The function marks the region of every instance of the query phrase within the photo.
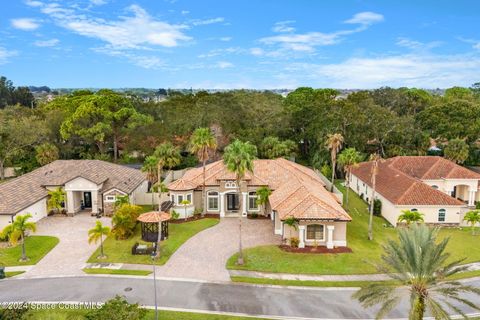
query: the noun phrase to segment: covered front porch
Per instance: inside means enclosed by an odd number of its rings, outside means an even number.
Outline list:
[[[471,207],[475,206],[475,202],[477,201],[478,181],[465,181],[463,182],[457,182],[447,183],[446,189],[446,193],[459,200]]]
[[[98,185],[88,180],[79,177],[70,181],[65,184],[66,202],[66,206],[67,214],[72,216],[81,211],[91,211],[92,214],[98,214],[102,206],[101,201],[100,188],[101,190],[102,185]]]

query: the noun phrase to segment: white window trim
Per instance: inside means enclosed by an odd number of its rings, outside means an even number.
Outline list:
[[[254,196],[250,195],[250,192],[249,192],[247,197],[248,205],[248,211],[256,212],[260,211],[260,207],[257,203],[257,207],[255,208],[251,208],[250,205],[250,199],[253,198],[254,198],[256,202],[257,198],[259,197],[255,194]]]
[[[233,189],[237,188],[237,184],[236,181],[226,181],[225,184],[225,188],[228,189]]]
[[[436,222],[446,222],[446,217],[447,213],[446,209],[442,209],[444,208],[438,210],[437,219],[438,221]],[[443,220],[440,220],[440,213],[442,210],[444,214],[443,216]]]
[[[175,205],[178,206],[184,206],[179,199],[179,197],[182,197],[182,201],[184,200],[188,200],[187,197],[189,196],[191,200],[189,200],[191,206],[193,203],[193,193],[188,193],[186,194],[179,194],[171,195]]]
[[[319,225],[323,226],[323,238],[321,239],[314,239],[308,238],[308,226],[310,226],[311,225],[306,225],[305,232],[305,240],[308,241],[314,242],[315,241],[319,242],[323,242],[325,241],[326,231],[326,226],[323,224],[310,224],[313,225]]]
[[[207,193],[207,211],[219,211],[220,209],[220,193],[216,191],[210,191],[208,192]],[[210,207],[209,204],[209,199],[211,198],[216,198],[217,200],[217,208],[215,209]],[[215,192],[218,194],[216,195],[212,195],[208,194],[211,192]]]
[[[105,202],[111,203],[116,201],[116,196],[114,195],[106,195],[105,198]]]

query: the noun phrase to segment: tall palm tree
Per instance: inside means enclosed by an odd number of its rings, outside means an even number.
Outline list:
[[[472,231],[472,235],[475,235],[475,224],[479,223],[480,225],[480,210],[473,210],[466,213],[463,220],[464,221],[468,222],[471,226]]]
[[[43,166],[56,160],[59,159],[59,152],[58,148],[54,145],[50,143],[47,142],[42,144],[35,147],[36,156],[35,156],[38,163],[42,166]]]
[[[105,258],[103,246],[103,236],[108,236],[110,233],[110,228],[106,226],[103,226],[101,222],[97,219],[95,227],[89,230],[88,233],[89,237],[88,240],[89,243],[96,243],[100,240],[100,250],[101,254],[100,254],[99,258]]]
[[[60,187],[56,188],[56,189],[48,191],[49,198],[47,202],[47,207],[49,211],[54,210],[58,213],[63,207],[65,199],[65,194],[64,190]]]
[[[340,166],[344,169],[346,177],[346,203],[348,206],[349,198],[350,181],[351,173],[351,169],[356,166],[362,159],[361,154],[354,148],[347,148],[340,153],[338,157],[338,162]]]
[[[32,218],[31,214],[28,213],[24,215],[16,215],[14,222],[3,229],[2,235],[8,235],[9,242],[13,245],[17,245],[19,238],[22,245],[22,255],[20,261],[24,262],[28,260],[26,253],[25,241],[26,237],[26,232],[29,231],[36,232],[36,224],[33,222],[28,222],[28,219]]]
[[[236,140],[225,148],[223,160],[226,166],[228,171],[235,173],[239,200],[239,207],[243,208],[242,206],[247,204],[242,204],[241,187],[241,182],[247,172],[253,172],[253,168],[254,164],[253,161],[256,157],[257,153],[257,148],[248,142],[243,142],[239,140]],[[242,217],[240,214],[239,221],[239,250],[237,262],[238,265],[243,265],[244,261],[243,259],[242,242]]]
[[[172,143],[168,142],[164,142],[157,147],[154,152],[154,156],[157,160],[157,172],[158,182],[161,182],[161,174],[163,169],[166,168],[170,170],[174,167],[180,164],[181,160],[181,156],[179,151]],[[161,187],[158,188],[159,198],[159,211],[161,211],[161,201],[162,191],[163,191]]]
[[[402,210],[402,214],[400,215],[399,216],[397,220],[399,222],[405,222],[409,227],[412,222],[422,222],[424,221],[423,214],[417,211],[406,210]]]
[[[141,171],[146,173],[147,177],[147,179],[149,182],[151,187],[152,203],[152,209],[153,211],[154,203],[154,193],[153,186],[157,181],[158,180],[157,173],[157,168],[158,160],[155,156],[151,155],[152,156],[147,156],[144,161],[144,163],[141,169]]]
[[[332,181],[331,191],[333,192],[334,185],[335,171],[336,164],[337,160],[337,155],[341,148],[344,141],[344,140],[343,136],[339,133],[334,133],[336,134],[328,134],[327,139],[325,143],[326,146],[330,151],[332,170],[332,176],[331,183]]]
[[[370,160],[372,163],[371,173],[372,195],[370,200],[369,211],[369,215],[368,236],[369,240],[373,240],[373,216],[374,206],[376,191],[376,177],[378,173],[378,166],[381,159],[380,155],[377,153],[370,155]]]
[[[370,307],[381,303],[381,307],[376,316],[377,320],[383,318],[402,300],[404,295],[409,295],[410,308],[409,319],[416,320],[421,320],[427,310],[436,319],[450,319],[445,307],[463,315],[460,309],[450,303],[453,301],[462,303],[479,310],[476,304],[468,300],[464,294],[469,293],[480,295],[480,289],[462,283],[458,281],[449,281],[448,277],[466,270],[467,267],[459,265],[462,260],[449,262],[450,254],[444,251],[450,239],[446,238],[441,241],[437,241],[438,229],[431,229],[424,225],[413,224],[411,228],[399,229],[399,241],[391,240],[383,247],[385,252],[382,256],[383,266],[379,267],[380,272],[388,272],[389,277],[395,281],[376,284],[371,284],[354,293],[353,297],[358,299],[364,307]]]
[[[203,204],[203,208],[202,215],[206,212],[207,207],[206,202],[207,202],[206,197],[206,162],[209,160],[210,152],[215,151],[217,147],[217,142],[215,137],[210,128],[197,128],[193,133],[190,139],[190,152],[196,154],[198,158],[202,163],[203,177],[202,192]]]

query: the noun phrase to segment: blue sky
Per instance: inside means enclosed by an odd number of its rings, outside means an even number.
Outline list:
[[[0,74],[8,77],[17,85],[46,85],[54,87],[245,88],[294,88],[300,86],[345,88],[372,88],[382,86],[401,87],[443,88],[456,85],[467,86],[480,81],[480,1],[340,0],[336,1],[288,0],[154,0],[10,0],[3,1],[0,13]]]

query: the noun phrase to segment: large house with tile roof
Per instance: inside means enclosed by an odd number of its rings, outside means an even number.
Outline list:
[[[148,183],[144,174],[139,170],[99,160],[57,160],[26,174],[0,184],[0,230],[13,221],[15,215],[20,214],[30,213],[34,222],[48,215],[47,204],[48,192],[59,187],[65,191],[65,209],[70,216],[84,210],[94,213],[104,212],[108,213],[112,211],[117,195],[129,195],[131,203],[135,203],[137,196],[141,193],[147,192]]]
[[[341,206],[341,199],[332,193],[326,190],[325,185],[316,172],[311,169],[281,158],[273,160],[259,159],[254,161],[253,172],[247,172],[239,187],[237,186],[234,173],[228,171],[222,160],[206,165],[206,204],[203,203],[202,189],[203,181],[203,168],[190,169],[179,179],[167,185],[171,199],[174,203],[174,209],[180,214],[191,214],[196,210],[203,210],[205,204],[207,214],[217,214],[221,217],[245,217],[249,214],[255,214],[269,216],[273,222],[273,232],[280,235],[285,239],[292,237],[299,237],[300,247],[316,244],[330,248],[347,246],[346,230],[347,224],[352,219]],[[266,206],[258,206],[256,192],[258,188],[267,186],[273,191]],[[291,229],[283,222],[291,216],[299,221],[298,229]],[[180,205],[183,200],[189,200],[191,204],[187,206]],[[240,202],[239,196],[243,197]]]
[[[415,210],[424,214],[425,223],[456,225],[463,224],[464,213],[478,201],[480,201],[480,196],[478,190],[480,179],[480,174],[470,170],[444,158],[436,156],[399,156],[379,162],[378,173],[376,177],[376,198],[382,202],[382,214],[392,225],[396,225],[398,217],[402,210]],[[373,194],[371,179],[373,162],[364,162],[353,168],[350,180],[350,188],[368,202]]]

